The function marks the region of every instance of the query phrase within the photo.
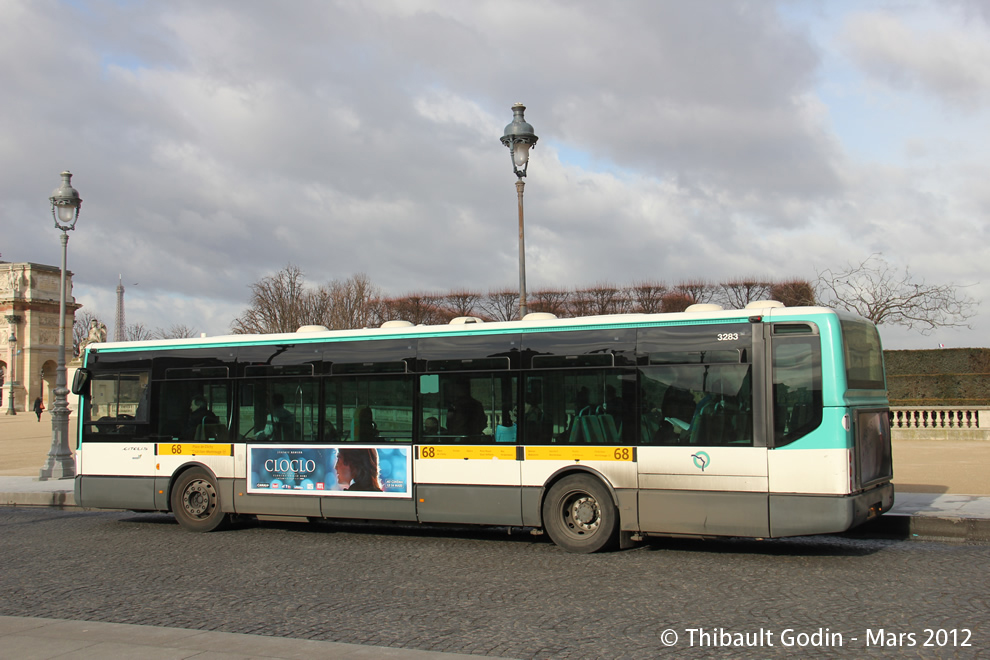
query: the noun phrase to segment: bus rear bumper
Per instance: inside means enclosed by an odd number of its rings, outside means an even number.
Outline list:
[[[886,482],[856,494],[840,496],[785,494],[770,494],[770,525],[771,537],[780,537],[835,533],[847,531],[891,509],[894,502],[894,485]]]

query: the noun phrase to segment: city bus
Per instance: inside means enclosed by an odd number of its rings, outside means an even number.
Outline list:
[[[650,536],[774,538],[846,531],[890,509],[893,503],[890,426],[881,343],[875,326],[863,318],[821,307],[786,307],[773,300],[734,310],[697,304],[680,313],[610,315],[560,319],[542,312],[512,322],[487,322],[467,316],[433,327],[392,320],[381,327],[339,331],[309,325],[294,333],[90,344],[71,385],[80,402],[74,498],[83,507],[170,512],[187,531],[213,531],[241,518],[316,519],[471,524],[528,528],[568,551],[584,553],[632,545]]]

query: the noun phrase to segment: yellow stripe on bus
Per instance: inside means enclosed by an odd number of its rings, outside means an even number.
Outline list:
[[[157,451],[158,456],[173,455],[222,456],[233,456],[233,445],[229,444],[203,443],[171,443],[169,444],[158,444]]]
[[[633,447],[617,447],[597,446],[583,447],[571,445],[562,445],[558,446],[526,446],[525,451],[525,460],[598,461],[614,461],[631,462],[635,460],[635,452]]]
[[[467,446],[445,445],[436,445],[434,446],[420,446],[417,453],[418,459],[438,459],[507,460],[516,460],[517,451],[515,445],[502,447],[498,446]]]

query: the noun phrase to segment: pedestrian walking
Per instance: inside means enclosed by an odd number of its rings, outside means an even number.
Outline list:
[[[40,396],[35,399],[33,406],[33,409],[37,416],[38,422],[40,422],[41,418],[41,414],[44,410],[44,405]]]

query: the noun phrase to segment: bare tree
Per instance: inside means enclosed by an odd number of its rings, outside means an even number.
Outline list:
[[[629,310],[629,300],[622,289],[609,283],[598,283],[594,286],[577,292],[579,296],[585,297],[588,301],[590,313],[600,315],[621,313]]]
[[[166,328],[157,328],[152,334],[151,338],[158,339],[169,339],[192,338],[198,336],[198,332],[190,327],[183,324],[174,324]]]
[[[136,323],[134,324],[130,324],[125,327],[125,333],[126,341],[143,341],[157,338],[154,332],[148,329],[141,323]]]
[[[319,319],[318,323],[332,329],[351,329],[379,325],[377,316],[378,302],[382,295],[380,289],[371,282],[367,275],[361,273],[344,280],[334,280],[320,287],[315,294],[314,317]]]
[[[445,323],[450,320],[441,310],[439,304],[442,296],[432,293],[416,293],[397,298],[385,300],[388,318],[385,320],[402,320],[409,321],[417,325],[421,324],[432,325]]]
[[[389,313],[379,290],[365,274],[357,274],[345,280],[333,280],[314,289],[307,287],[301,270],[291,264],[274,275],[263,278],[250,287],[252,291],[251,306],[231,324],[233,333],[274,333],[293,332],[303,325],[322,325],[331,329],[347,329],[377,325]]]
[[[671,292],[664,295],[662,299],[662,313],[684,312],[690,305],[698,302],[688,294],[683,292]]]
[[[449,292],[440,299],[439,303],[442,310],[451,318],[467,316],[477,316],[476,309],[481,301],[482,295],[477,292],[460,289]]]
[[[657,281],[648,280],[635,283],[629,288],[629,296],[632,302],[634,311],[642,313],[660,313],[663,308],[663,298],[670,290],[666,284]]]
[[[232,323],[232,331],[236,334],[257,334],[293,332],[303,325],[309,324],[308,313],[312,301],[305,288],[303,273],[298,267],[289,264],[287,267],[250,285],[252,293],[250,307]]]
[[[594,314],[594,302],[585,288],[581,290],[575,290],[570,297],[568,303],[568,316],[576,317],[588,316]]]
[[[390,319],[390,308],[388,305],[388,300],[383,296],[377,296],[379,297],[369,298],[367,304],[367,315],[366,322],[362,327],[378,327],[386,321]]]
[[[693,300],[692,304],[697,303],[711,303],[715,297],[718,288],[710,282],[703,280],[688,280],[677,284],[673,287],[673,291],[680,294],[684,297]]]
[[[849,262],[843,271],[828,269],[817,273],[817,297],[831,307],[850,311],[869,319],[878,325],[887,324],[904,326],[910,329],[919,328],[922,335],[926,335],[941,327],[969,327],[966,321],[974,315],[976,302],[960,293],[960,286],[954,284],[928,285],[923,281],[913,278],[907,265],[902,271],[886,261],[880,253],[875,253],[857,265]]]
[[[730,309],[742,309],[750,302],[767,299],[770,294],[772,283],[765,279],[750,277],[722,282],[716,285],[717,293],[714,300]]]
[[[778,301],[789,307],[804,306],[813,306],[817,304],[814,287],[811,283],[805,280],[789,280],[787,281],[776,282],[771,286],[770,295],[770,299]]]
[[[234,333],[261,333],[292,332],[302,325],[323,325],[332,329],[375,327],[385,321],[401,319],[418,324],[443,324],[458,316],[477,316],[487,320],[508,321],[518,317],[518,292],[512,289],[491,290],[485,295],[459,288],[446,293],[414,293],[388,298],[362,273],[345,280],[333,280],[315,289],[307,288],[301,269],[290,264],[286,268],[251,285],[251,305],[231,326]],[[791,306],[814,304],[814,292],[809,283],[798,280],[774,283],[755,278],[745,278],[716,284],[701,280],[687,280],[672,286],[656,281],[640,281],[626,288],[604,283],[576,290],[544,289],[531,294],[531,311],[548,312],[560,317],[570,317],[629,312],[662,313],[682,311],[691,304],[717,301],[732,307],[742,307],[753,300],[771,297]],[[196,336],[187,326],[174,326],[168,330],[158,330],[152,335],[163,338]],[[83,314],[75,331],[84,338],[91,315]]]
[[[529,294],[529,302],[528,307],[529,311],[536,312],[550,313],[560,317],[568,316],[568,304],[571,297],[571,292],[560,289],[543,289]]]
[[[502,289],[489,291],[487,297],[479,302],[479,306],[485,313],[489,317],[497,321],[508,321],[517,318],[519,309],[519,295],[518,291]]]

